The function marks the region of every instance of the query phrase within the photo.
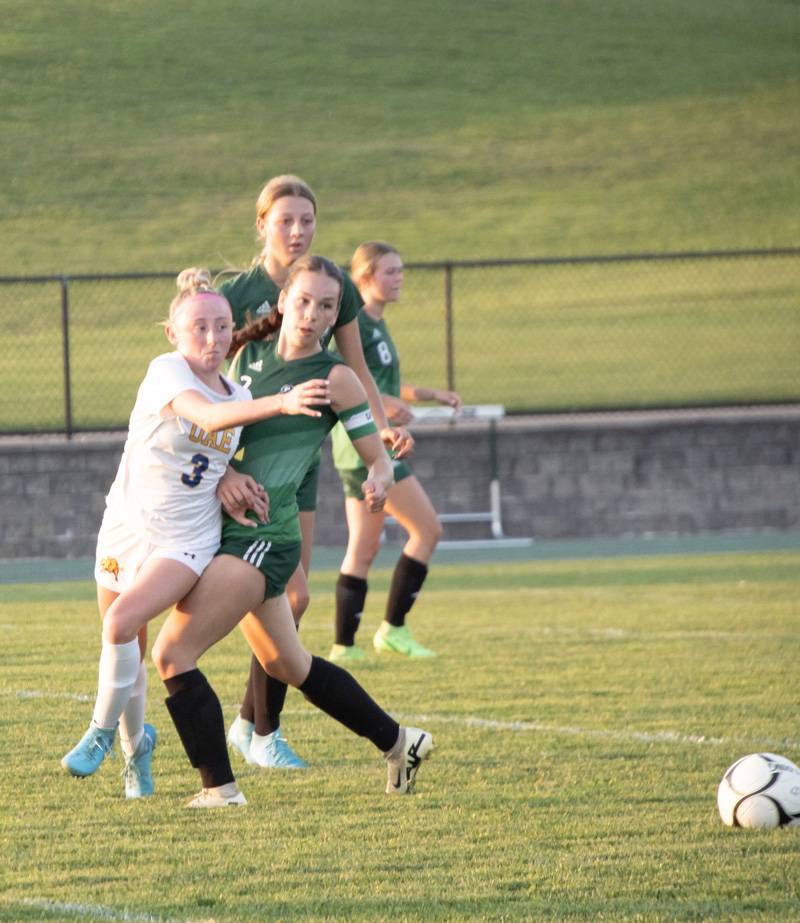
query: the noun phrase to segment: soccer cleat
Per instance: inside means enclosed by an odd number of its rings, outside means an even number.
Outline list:
[[[387,779],[386,794],[404,794],[413,792],[416,775],[422,760],[428,758],[433,748],[433,743],[430,734],[418,728],[407,727],[400,730],[404,735],[403,745],[399,757],[393,759],[387,757]]]
[[[362,648],[354,644],[352,645],[334,644],[330,652],[328,659],[345,667],[366,660],[366,655]]]
[[[227,741],[230,747],[241,755],[247,763],[252,764],[254,761],[250,754],[251,741],[254,731],[254,724],[237,715],[228,732],[227,737]]]
[[[239,789],[235,781],[213,788],[203,788],[186,806],[190,808],[213,808],[246,805],[247,801],[244,795]]]
[[[425,647],[415,640],[406,625],[400,626],[394,626],[384,620],[374,635],[373,645],[376,652],[391,652],[406,656],[412,659],[432,658],[436,656],[435,652]]]
[[[116,732],[116,728],[109,730],[90,724],[89,728],[75,747],[62,758],[61,765],[73,775],[79,777],[86,777],[94,774],[113,747]]]
[[[290,769],[300,769],[307,768],[307,763],[294,752],[284,737],[280,728],[265,736],[253,733],[249,752],[250,762],[265,768]]]
[[[126,763],[122,773],[124,779],[126,798],[131,799],[150,796],[154,793],[154,785],[151,767],[152,755],[156,745],[157,735],[156,729],[151,725],[145,722],[143,735],[133,755],[126,758]]]

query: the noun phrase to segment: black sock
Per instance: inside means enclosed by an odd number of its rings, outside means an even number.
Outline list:
[[[170,695],[165,702],[192,766],[199,770],[204,788],[216,787],[235,780],[229,761],[222,708],[214,691],[201,671],[195,669],[163,681]]]
[[[284,706],[288,688],[287,684],[265,673],[265,690],[261,703],[262,707],[255,710],[255,733],[264,736],[273,732],[280,727],[280,717]]]
[[[244,695],[240,707],[239,715],[243,719],[251,723],[255,723],[255,702],[257,699],[254,677],[254,667],[261,669],[256,657],[252,654],[250,669]]]
[[[245,699],[240,708],[240,715],[254,724],[255,733],[265,737],[280,727],[280,716],[284,706],[288,687],[285,683],[268,675],[254,654],[252,655],[248,682]],[[244,712],[247,704],[249,713]]]
[[[428,569],[425,564],[402,553],[395,567],[388,597],[385,620],[391,624],[398,627],[404,625],[406,615],[413,605],[428,573]]]
[[[357,734],[367,738],[384,753],[390,750],[396,742],[399,734],[399,726],[368,694],[350,674],[333,664],[313,655],[311,669],[307,678],[299,688],[310,702]]]
[[[365,579],[345,574],[340,572],[336,586],[335,642],[342,645],[351,646],[355,643],[355,635],[359,627],[364,608],[364,604],[368,589],[368,585]]]

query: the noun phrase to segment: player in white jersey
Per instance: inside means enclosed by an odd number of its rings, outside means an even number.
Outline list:
[[[79,743],[62,760],[62,765],[75,776],[93,775],[113,745],[118,722],[125,761],[126,797],[153,794],[151,759],[156,740],[155,728],[144,723],[146,672],[143,662],[147,623],[188,593],[216,552],[220,541],[221,515],[217,489],[237,448],[242,425],[283,413],[319,415],[312,407],[329,403],[328,384],[322,380],[306,381],[291,393],[252,400],[249,392],[220,374],[231,343],[233,325],[230,305],[212,288],[207,270],[189,269],[178,276],[179,295],[172,302],[165,332],[177,351],[154,359],[139,389],[119,470],[106,499],[106,510],[98,537],[95,573],[103,633],[97,696],[91,725]],[[226,489],[228,512],[244,525],[251,521],[244,515],[249,507],[263,520],[267,512],[266,494],[253,480],[230,474],[238,480]]]
[[[210,434],[197,424],[182,418],[172,409],[173,400],[189,390],[199,392],[210,404],[250,400],[250,391],[221,376],[228,393],[220,394],[197,377],[180,351],[158,357],[152,361],[139,390],[129,425],[129,434],[115,479],[106,498],[106,509],[97,542],[96,581],[113,592],[130,587],[146,557],[170,558],[181,562],[200,575],[219,545],[221,514],[216,488],[238,446],[241,427],[232,427]]]

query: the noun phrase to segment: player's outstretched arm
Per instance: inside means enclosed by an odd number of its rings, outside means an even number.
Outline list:
[[[401,397],[406,401],[414,402],[435,401],[443,405],[451,407],[456,413],[461,409],[462,403],[460,396],[454,391],[432,388],[427,388],[404,382],[401,385]]]
[[[189,390],[177,395],[171,402],[172,411],[195,424],[207,432],[211,432],[252,423],[281,414],[319,416],[321,412],[315,408],[330,405],[329,382],[324,379],[313,379],[297,385],[289,392],[266,396],[251,400],[214,403],[205,398],[200,392]]]

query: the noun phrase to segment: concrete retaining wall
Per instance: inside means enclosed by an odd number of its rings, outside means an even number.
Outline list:
[[[505,535],[553,539],[629,535],[800,529],[800,406],[773,408],[506,418],[497,425],[497,460]],[[104,505],[104,495],[114,475],[125,437],[117,434],[58,437],[0,437],[0,558],[91,557]],[[488,510],[490,462],[487,424],[471,422],[452,426],[426,423],[417,425],[414,470],[440,512]],[[346,538],[341,490],[326,446],[323,456],[316,539],[318,545],[344,545]],[[446,527],[447,538],[488,537],[487,524],[452,525]]]

